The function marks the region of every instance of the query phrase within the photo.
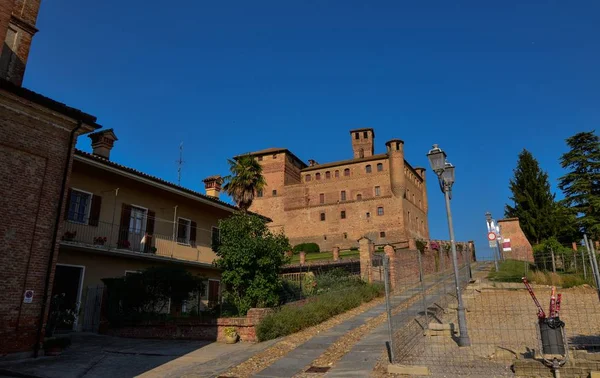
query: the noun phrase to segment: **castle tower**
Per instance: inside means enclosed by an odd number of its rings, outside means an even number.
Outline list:
[[[406,185],[405,186],[404,159],[404,153],[403,149],[404,145],[403,141],[399,139],[394,139],[386,142],[386,147],[389,158],[391,191],[397,198],[402,198],[404,197]]]
[[[360,129],[355,129],[350,131],[352,141],[353,155],[355,159],[360,158],[373,156],[374,152],[374,138],[375,136],[373,128],[362,128]]]
[[[0,78],[8,80],[19,86],[22,84],[28,57],[32,41],[34,34],[38,31],[35,27],[41,0],[0,0],[0,41],[5,41],[1,47],[0,58]]]

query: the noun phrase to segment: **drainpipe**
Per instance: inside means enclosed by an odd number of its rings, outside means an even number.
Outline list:
[[[61,215],[64,204],[64,199],[66,192],[67,181],[69,174],[69,166],[73,156],[74,150],[73,143],[75,139],[77,131],[82,127],[82,121],[78,119],[77,125],[71,132],[69,138],[69,153],[67,158],[65,164],[60,195],[58,203],[58,208],[51,245],[51,249],[48,260],[48,265],[46,273],[41,311],[40,310],[39,323],[37,333],[36,343],[34,349],[34,358],[38,357],[42,336],[45,317],[45,310],[49,296],[48,291],[50,285],[50,281],[54,257],[56,253],[58,233],[61,220]]]

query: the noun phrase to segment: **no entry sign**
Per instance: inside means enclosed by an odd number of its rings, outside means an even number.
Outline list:
[[[496,239],[496,234],[493,232],[488,232],[488,236],[487,236],[489,241],[495,241]]]

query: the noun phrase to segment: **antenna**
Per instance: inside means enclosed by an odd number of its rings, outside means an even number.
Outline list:
[[[178,185],[181,185],[181,174],[182,166],[184,162],[182,158],[183,156],[183,142],[181,142],[179,148],[180,152],[179,153],[179,158],[176,162],[178,165],[178,170],[177,168],[178,176]]]

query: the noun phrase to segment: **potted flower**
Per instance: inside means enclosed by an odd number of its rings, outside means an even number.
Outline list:
[[[76,231],[65,231],[63,235],[63,240],[66,241],[73,241],[76,236]]]
[[[94,245],[99,245],[103,246],[107,241],[107,237],[106,237],[99,236],[94,238]]]
[[[45,339],[43,346],[44,348],[44,354],[47,356],[57,356],[61,354],[64,349],[71,345],[71,339],[68,337],[50,337]]]
[[[237,342],[239,336],[235,327],[226,327],[224,330],[226,344],[233,344]]]
[[[72,327],[77,317],[76,311],[65,306],[66,293],[54,295],[51,300],[50,309],[46,326],[46,336],[50,337],[53,336],[57,327]]]

